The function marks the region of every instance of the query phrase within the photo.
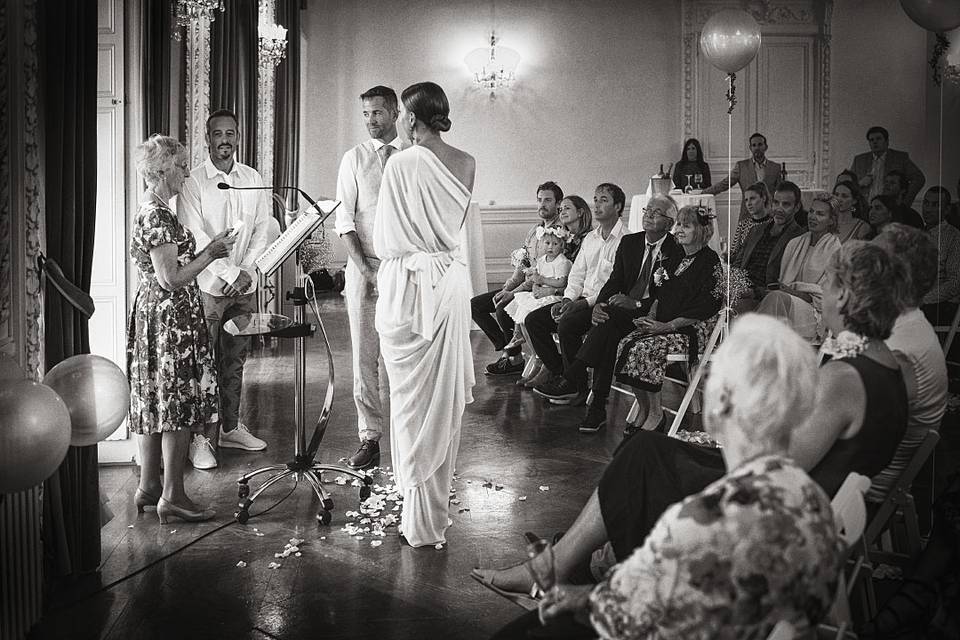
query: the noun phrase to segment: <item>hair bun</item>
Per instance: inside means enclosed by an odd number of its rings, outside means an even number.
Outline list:
[[[429,125],[432,129],[440,131],[448,131],[451,127],[451,121],[447,116],[438,113],[433,115],[430,119]]]

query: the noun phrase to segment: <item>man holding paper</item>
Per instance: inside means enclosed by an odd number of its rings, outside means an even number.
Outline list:
[[[344,154],[338,171],[337,198],[341,203],[337,212],[335,229],[345,244],[349,257],[346,268],[344,290],[351,336],[353,375],[353,394],[358,416],[359,449],[346,463],[353,469],[367,468],[379,460],[379,441],[382,435],[384,419],[379,379],[382,365],[378,334],[374,325],[377,297],[376,283],[379,261],[373,248],[373,229],[384,168],[390,156],[404,148],[397,134],[398,103],[395,91],[385,86],[376,86],[360,95],[362,114],[370,139],[353,147]]]
[[[222,330],[224,322],[236,316],[257,311],[255,292],[258,282],[254,261],[267,247],[275,230],[270,213],[267,190],[238,190],[217,188],[221,182],[234,186],[263,186],[262,178],[256,170],[235,160],[240,135],[237,116],[229,110],[217,110],[207,120],[208,159],[192,171],[179,198],[178,213],[179,220],[195,235],[198,247],[202,247],[223,230],[233,229],[236,240],[233,253],[210,264],[198,277],[211,341],[213,345],[220,392],[219,446],[259,452],[267,447],[266,442],[253,435],[239,419],[244,365],[250,337],[235,337]],[[189,448],[189,457],[195,468],[210,469],[217,466],[215,452],[218,430],[215,424],[205,434],[196,434]]]

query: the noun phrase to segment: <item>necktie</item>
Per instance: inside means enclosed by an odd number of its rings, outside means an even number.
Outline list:
[[[391,154],[393,150],[392,145],[386,144],[378,149],[378,154],[380,158],[381,163],[381,167],[384,168],[387,161]]]
[[[640,273],[636,282],[629,293],[629,297],[635,300],[641,300],[646,296],[652,271],[653,259],[656,244],[646,243],[646,255],[641,267]]]

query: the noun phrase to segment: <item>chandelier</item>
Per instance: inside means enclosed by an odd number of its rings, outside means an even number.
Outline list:
[[[261,12],[261,19],[258,27],[259,33],[259,46],[260,60],[273,66],[277,66],[285,57],[287,45],[287,41],[286,37],[287,29],[281,26],[268,21],[265,14]]]
[[[210,22],[214,22],[216,17],[215,10],[222,12],[226,9],[223,0],[177,0],[170,6],[175,20],[174,39],[181,40],[180,28],[187,28],[192,24],[205,19]]]
[[[477,87],[490,91],[491,98],[495,98],[495,90],[509,87],[516,77],[516,70],[521,58],[519,53],[509,47],[497,46],[497,38],[495,33],[491,33],[489,47],[476,48],[463,59],[473,77],[474,82]]]

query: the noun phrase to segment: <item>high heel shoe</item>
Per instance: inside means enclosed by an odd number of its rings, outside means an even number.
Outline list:
[[[171,517],[175,517],[188,522],[198,522],[211,519],[216,516],[216,511],[210,508],[193,511],[176,505],[160,497],[157,506],[157,511],[159,518],[160,524],[167,524]]]
[[[143,513],[148,508],[156,508],[159,500],[159,496],[154,496],[138,488],[137,489],[135,495],[135,503],[138,513]]]

